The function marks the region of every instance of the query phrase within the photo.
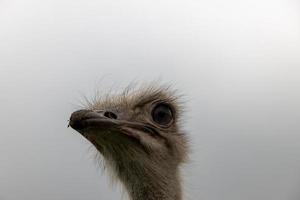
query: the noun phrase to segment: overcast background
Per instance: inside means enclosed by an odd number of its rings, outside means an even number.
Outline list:
[[[110,186],[107,176],[101,173],[94,160],[90,144],[72,130],[67,128],[67,121],[71,112],[77,109],[82,94],[92,95],[96,88],[123,87],[132,80],[149,81],[159,78],[164,82],[173,83],[187,98],[186,129],[191,138],[193,151],[190,162],[185,168],[185,199],[192,200],[300,200],[300,2],[291,0],[213,0],[209,1],[175,0],[100,0],[96,1],[88,0],[0,0],[0,200],[116,200],[121,198],[119,189]]]

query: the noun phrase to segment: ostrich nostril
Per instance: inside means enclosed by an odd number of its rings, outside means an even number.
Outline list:
[[[117,119],[117,115],[114,113],[110,111],[106,111],[104,114],[105,117],[112,119]]]

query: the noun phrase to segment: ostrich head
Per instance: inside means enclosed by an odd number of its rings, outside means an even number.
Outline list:
[[[140,89],[114,96],[109,96],[103,100],[98,100],[90,104],[86,109],[76,111],[71,115],[69,125],[84,137],[91,142],[102,155],[108,166],[112,171],[124,184],[132,200],[133,199],[180,199],[181,194],[180,189],[180,182],[178,168],[181,163],[185,161],[187,153],[187,138],[180,128],[180,116],[182,111],[177,98],[174,93],[166,87],[148,87]]]

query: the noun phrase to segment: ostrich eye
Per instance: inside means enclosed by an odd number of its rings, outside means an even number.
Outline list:
[[[152,111],[152,117],[155,122],[161,125],[168,125],[173,119],[173,114],[171,108],[166,104],[157,104]]]

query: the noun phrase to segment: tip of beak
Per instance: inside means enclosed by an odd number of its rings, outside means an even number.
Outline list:
[[[80,110],[73,112],[71,115],[70,119],[68,120],[69,124],[68,122],[68,127],[70,127],[76,130],[79,130],[83,128],[82,120],[86,115],[88,113],[92,111],[89,110]]]

